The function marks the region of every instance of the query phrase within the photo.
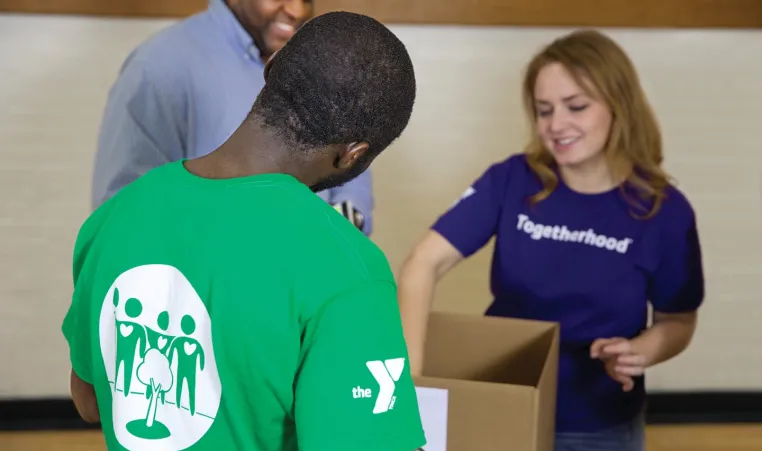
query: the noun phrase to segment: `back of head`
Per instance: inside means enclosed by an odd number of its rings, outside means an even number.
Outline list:
[[[536,81],[541,70],[549,64],[561,64],[587,94],[605,104],[612,116],[608,139],[603,152],[615,177],[627,181],[626,188],[634,188],[647,205],[637,205],[652,214],[658,210],[669,182],[669,176],[660,168],[663,160],[661,133],[656,119],[642,87],[634,65],[623,49],[614,41],[602,33],[590,29],[570,33],[552,42],[536,54],[528,66],[523,85],[523,95],[526,112],[533,125],[538,113],[534,98]],[[543,181],[545,189],[535,199],[545,198],[557,184],[557,178],[552,170],[553,158],[535,134],[527,149],[528,161]]]
[[[403,43],[387,28],[379,22],[367,16],[346,12],[333,12],[318,16],[307,22],[272,59],[266,75],[267,81],[256,102],[253,111],[267,127],[274,129],[292,148],[305,151],[332,145],[343,145],[363,141],[369,144],[367,154],[375,156],[389,146],[405,129],[411,116],[416,94],[416,85],[413,64]]]

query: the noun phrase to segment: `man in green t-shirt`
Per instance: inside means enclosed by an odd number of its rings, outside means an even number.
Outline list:
[[[147,173],[100,206],[81,227],[74,250],[74,294],[62,328],[70,348],[72,395],[81,416],[89,421],[101,421],[109,450],[322,451],[413,451],[425,443],[397,305],[395,280],[384,255],[366,236],[314,193],[352,180],[403,132],[410,118],[415,97],[414,69],[405,47],[387,28],[371,18],[351,13],[329,13],[309,21],[267,64],[265,85],[247,118],[225,144],[205,157],[166,164]]]

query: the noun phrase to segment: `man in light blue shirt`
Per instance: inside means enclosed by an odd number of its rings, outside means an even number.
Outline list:
[[[183,20],[154,35],[131,52],[122,67],[118,78],[110,92],[99,136],[93,176],[92,207],[96,208],[120,189],[155,167],[184,158],[194,158],[210,153],[225,141],[237,129],[249,112],[264,83],[263,71],[267,58],[282,47],[293,34],[312,14],[312,2],[308,0],[210,0],[207,10]],[[367,235],[371,234],[373,202],[371,175],[369,171],[342,186],[322,191],[317,194],[346,216]]]

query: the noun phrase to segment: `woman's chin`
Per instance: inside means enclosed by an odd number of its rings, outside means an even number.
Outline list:
[[[572,168],[581,166],[596,160],[599,155],[595,154],[590,155],[588,152],[582,151],[582,149],[571,149],[562,151],[558,151],[554,149],[551,153],[553,156],[556,163],[559,167],[567,167]]]
[[[578,165],[584,161],[584,158],[581,158],[572,152],[553,152],[553,156],[557,165],[563,167],[574,166]]]

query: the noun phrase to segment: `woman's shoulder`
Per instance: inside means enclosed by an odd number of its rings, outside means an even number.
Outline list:
[[[494,162],[488,167],[485,173],[504,178],[507,180],[511,179],[512,180],[522,179],[531,173],[531,169],[527,162],[526,155],[523,153],[518,153]]]
[[[692,204],[685,192],[679,188],[674,184],[670,184],[663,190],[664,196],[658,210],[654,216],[655,221],[658,225],[658,227],[669,235],[680,234],[693,229],[696,227],[696,213]]]
[[[508,170],[515,171],[524,171],[529,170],[529,166],[527,162],[526,154],[522,152],[523,153],[518,153],[512,154],[494,163],[493,162],[493,166],[499,166],[503,167]]]
[[[665,214],[669,219],[692,218],[695,216],[694,208],[691,202],[685,193],[674,184],[669,184],[664,191],[665,196],[661,207]]]

